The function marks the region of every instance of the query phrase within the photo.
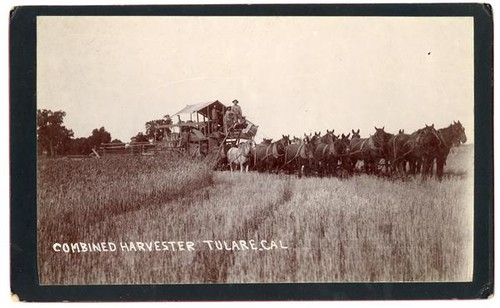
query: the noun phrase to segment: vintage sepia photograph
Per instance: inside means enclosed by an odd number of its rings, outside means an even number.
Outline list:
[[[35,284],[28,298],[47,300],[123,300],[376,299],[453,298],[483,298],[492,294],[492,125],[489,58],[477,58],[488,54],[487,19],[480,5],[434,6],[434,11],[406,5],[398,16],[388,5],[372,12],[368,6],[232,6],[87,7],[25,8],[12,12],[11,42],[26,65],[12,60],[11,127],[31,121],[31,125],[10,134],[14,172],[26,170],[13,184],[12,203],[24,205],[12,210],[12,294],[23,290],[23,281]],[[17,156],[26,137],[33,140],[33,152]]]
[[[198,17],[41,16],[37,17],[37,228],[39,281],[46,285],[349,282],[471,282],[473,272],[474,110],[473,17]]]

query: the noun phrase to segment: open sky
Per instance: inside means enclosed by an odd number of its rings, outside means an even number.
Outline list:
[[[377,127],[385,126],[386,131],[397,132],[401,127],[408,133],[433,122],[438,129],[459,119],[465,127],[469,143],[473,142],[474,104],[473,40],[473,19],[468,17],[62,17],[42,16],[37,21],[37,108],[66,111],[65,125],[74,131],[76,137],[87,137],[93,129],[103,126],[116,138],[127,141],[139,131],[144,131],[144,123],[178,111],[188,104],[219,100],[229,106],[234,98],[238,99],[245,115],[259,126],[258,142],[262,136],[276,138],[283,134],[297,135],[334,128],[336,133],[346,133],[359,128],[362,136],[368,136]]]

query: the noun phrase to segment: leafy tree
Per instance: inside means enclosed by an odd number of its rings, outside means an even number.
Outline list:
[[[78,155],[87,155],[91,153],[92,146],[88,143],[88,138],[81,138],[71,139],[71,140],[66,151],[67,154]]]
[[[71,141],[71,137],[73,137],[73,131],[66,128],[63,124],[63,120],[66,115],[64,111],[54,111],[43,109],[37,109],[37,141],[40,149],[47,152],[50,157],[55,157],[56,154],[63,154],[65,149]]]
[[[160,141],[164,138],[166,134],[170,133],[171,130],[168,128],[162,128],[156,129],[156,137],[155,134],[155,127],[159,125],[168,125],[172,124],[172,120],[169,115],[165,115],[162,119],[154,120],[149,121],[145,123],[145,136],[150,139],[152,139],[156,138],[156,141]]]
[[[92,149],[93,148],[98,149],[102,143],[109,143],[111,140],[111,135],[110,133],[106,131],[104,127],[102,127],[98,129],[94,129],[92,132],[92,135],[88,137],[88,142]]]
[[[113,143],[124,143],[120,140],[118,139],[114,139],[110,142]]]
[[[131,143],[148,142],[150,142],[149,141],[148,137],[141,132],[138,132],[136,136],[132,137],[131,138]]]

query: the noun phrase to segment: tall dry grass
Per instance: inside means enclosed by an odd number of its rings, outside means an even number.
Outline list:
[[[41,282],[47,284],[214,283],[297,282],[443,281],[466,281],[471,279],[473,206],[472,201],[472,150],[465,147],[451,157],[445,169],[447,176],[441,183],[433,179],[423,182],[418,179],[402,182],[362,175],[343,180],[332,178],[297,178],[288,176],[252,173],[246,174],[224,172],[212,173],[209,166],[197,161],[173,162],[150,160],[98,160],[78,162],[50,161],[40,165],[39,180],[39,265]],[[155,241],[192,241],[196,243],[196,251],[129,252],[64,254],[52,252],[52,242]],[[202,245],[202,240],[251,240],[281,241],[288,249],[217,251]]]
[[[116,156],[98,160],[89,159],[79,160],[60,159],[40,161],[38,165],[37,194],[38,205],[37,218],[40,278],[43,283],[44,272],[58,271],[60,259],[47,263],[52,255],[52,244],[58,242],[110,241],[129,226],[125,225],[116,226],[105,222],[124,215],[134,216],[133,212],[140,211],[142,216],[132,223],[143,225],[158,217],[149,215],[156,207],[163,206],[172,201],[181,200],[181,204],[199,195],[200,191],[213,185],[213,174],[211,165],[207,162],[185,158],[181,158],[173,160],[162,157]],[[166,208],[170,215],[177,215],[183,208]],[[84,265],[74,269],[80,271],[88,265]]]

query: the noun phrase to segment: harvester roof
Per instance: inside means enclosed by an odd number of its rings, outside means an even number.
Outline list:
[[[216,101],[212,101],[195,104],[186,105],[185,107],[173,115],[174,116],[182,114],[188,114],[197,113],[201,114],[206,117],[209,117],[209,113],[215,106],[219,107],[219,110],[223,110],[227,107],[219,101],[217,99]]]

